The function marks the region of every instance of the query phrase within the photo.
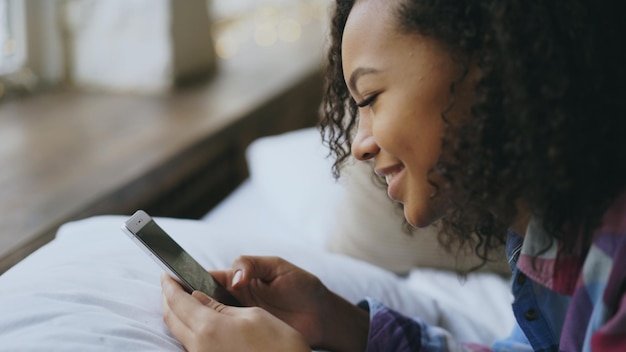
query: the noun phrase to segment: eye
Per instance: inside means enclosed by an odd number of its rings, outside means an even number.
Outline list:
[[[356,104],[358,106],[356,107],[363,108],[372,105],[375,101],[378,96],[378,94],[374,94],[366,98],[362,101]]]

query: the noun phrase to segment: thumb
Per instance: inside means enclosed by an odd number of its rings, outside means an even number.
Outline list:
[[[246,286],[251,280],[256,279],[266,282],[270,282],[280,275],[281,266],[284,262],[281,258],[275,257],[242,256],[241,256],[232,263],[233,276],[232,279],[231,287],[237,288]]]
[[[214,279],[218,281],[221,285],[225,287],[229,287],[228,283],[232,277],[232,270],[228,269],[230,270],[213,270],[209,271],[209,272]]]

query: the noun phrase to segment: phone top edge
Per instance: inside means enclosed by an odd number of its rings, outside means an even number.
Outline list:
[[[135,234],[139,231],[148,223],[152,220],[152,217],[142,210],[137,210],[134,214],[129,217],[125,222],[127,228],[131,233]]]
[[[121,228],[130,238],[136,245],[142,249],[144,253],[148,255],[158,266],[181,285],[189,294],[196,289],[181,275],[177,273],[175,269],[170,266],[161,256],[146,244],[136,232],[141,230],[146,224],[154,220],[144,212],[137,214],[139,211],[134,215],[146,216],[150,219],[144,222],[138,228],[134,228],[133,224],[136,219],[131,218],[122,224]],[[146,219],[143,217],[142,222]]]

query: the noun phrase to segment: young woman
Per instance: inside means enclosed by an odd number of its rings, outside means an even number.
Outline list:
[[[407,222],[420,228],[441,219],[444,229],[440,240],[447,245],[457,242],[473,245],[477,254],[487,261],[489,251],[505,244],[513,272],[512,289],[515,298],[512,308],[519,324],[509,338],[489,347],[495,350],[518,351],[621,351],[626,350],[626,118],[626,56],[621,44],[626,33],[620,9],[610,1],[572,0],[475,0],[338,0],[332,22],[323,133],[336,158],[335,173],[346,159],[374,160],[376,173],[388,182],[388,196],[402,204]],[[326,289],[317,278],[278,258],[242,257],[235,261],[232,269],[213,273],[249,308],[226,307],[201,294],[186,295],[172,280],[164,277],[164,320],[189,351],[304,351],[314,348],[342,351],[413,351],[488,350],[480,345],[459,344],[448,333],[368,300],[355,307]]]

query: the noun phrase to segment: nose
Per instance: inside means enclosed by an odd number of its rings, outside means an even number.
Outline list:
[[[367,118],[360,118],[358,122],[357,131],[351,146],[351,152],[354,157],[359,160],[364,161],[368,160],[376,156],[380,150],[371,132],[371,121]]]

